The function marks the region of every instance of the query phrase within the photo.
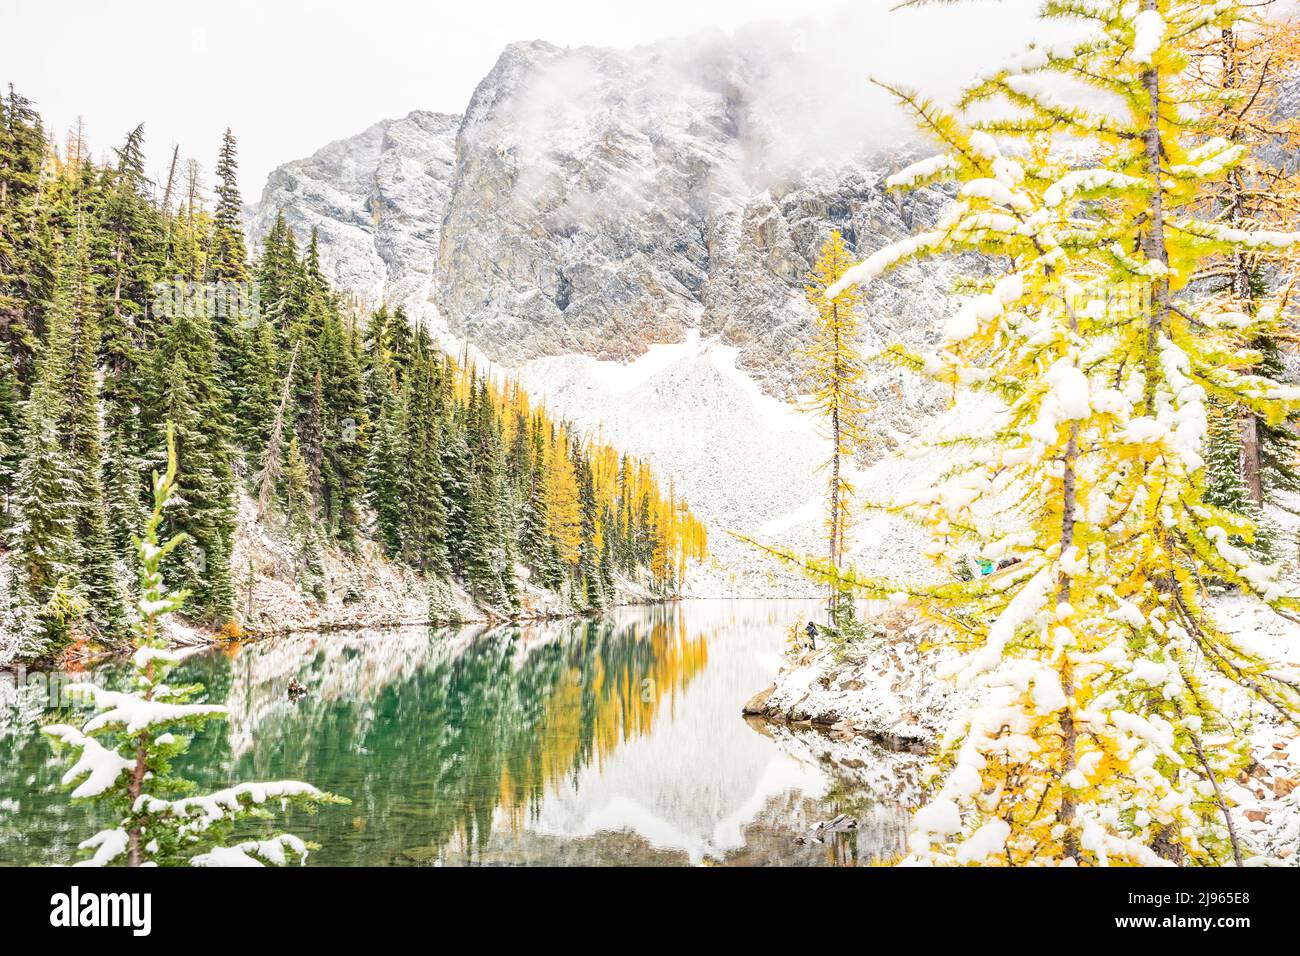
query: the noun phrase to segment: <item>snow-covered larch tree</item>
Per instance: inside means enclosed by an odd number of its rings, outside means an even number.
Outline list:
[[[1208,400],[1276,422],[1295,409],[1300,392],[1254,372],[1258,355],[1240,347],[1242,331],[1264,331],[1279,321],[1276,303],[1263,294],[1251,314],[1204,307],[1186,285],[1205,257],[1295,243],[1300,234],[1226,227],[1193,212],[1246,155],[1243,145],[1204,134],[1204,120],[1217,98],[1175,98],[1192,43],[1244,20],[1247,11],[1231,0],[1050,0],[1042,15],[1090,23],[1089,37],[1064,50],[1031,49],[1022,62],[979,79],[953,113],[905,90],[893,89],[945,151],[889,178],[897,189],[945,180],[957,183],[957,202],[936,226],[880,250],[855,266],[826,295],[869,281],[902,260],[941,254],[985,252],[1002,274],[969,280],[961,306],[944,322],[940,347],[926,355],[891,348],[891,357],[952,387],[994,394],[1005,408],[994,424],[949,445],[960,458],[933,486],[893,507],[929,526],[941,549],[974,545],[984,557],[1018,556],[1019,564],[990,580],[904,586],[801,560],[818,574],[872,593],[903,593],[942,623],[959,653],[944,670],[960,686],[977,688],[977,703],[953,725],[944,740],[934,792],[915,817],[907,862],[937,864],[1216,864],[1253,855],[1234,830],[1226,785],[1249,761],[1246,727],[1223,704],[1231,684],[1290,721],[1300,712],[1300,673],[1266,659],[1224,627],[1206,601],[1206,581],[1225,582],[1287,614],[1290,603],[1270,570],[1232,542],[1253,537],[1250,520],[1204,501]]]
[[[861,350],[861,332],[857,315],[858,291],[855,287],[842,288],[835,296],[827,296],[826,290],[837,283],[852,262],[841,234],[836,230],[826,241],[810,275],[806,293],[816,313],[813,338],[800,356],[805,364],[805,380],[810,390],[805,406],[820,419],[830,443],[830,458],[823,464],[827,474],[827,509],[828,563],[839,568],[848,544],[853,487],[846,471],[867,443],[865,420],[868,409],[862,397],[866,369]],[[829,602],[833,619],[837,605],[838,589],[830,587]]]
[[[1211,33],[1190,51],[1189,70],[1179,95],[1200,99],[1208,90],[1214,100],[1204,119],[1206,133],[1249,148],[1238,164],[1207,190],[1199,215],[1233,228],[1286,230],[1300,220],[1300,170],[1293,159],[1300,148],[1300,118],[1290,115],[1282,96],[1300,73],[1300,13],[1280,18],[1282,4],[1251,4],[1251,9],[1269,16]],[[1300,492],[1300,441],[1293,418],[1277,425],[1239,408],[1229,422],[1237,427],[1237,473],[1222,471],[1210,478],[1211,491],[1229,498],[1239,480],[1257,516],[1267,502],[1280,503],[1278,492]],[[1300,277],[1300,260],[1296,246],[1238,245],[1230,255],[1204,259],[1191,281],[1205,289],[1219,311],[1253,314],[1256,296],[1270,284],[1284,286]],[[1261,371],[1281,365],[1284,344],[1272,329],[1263,335],[1243,336],[1243,345],[1261,352]],[[1287,328],[1282,335],[1291,339],[1295,332]]]
[[[78,866],[128,865],[256,866],[304,860],[310,846],[290,833],[224,845],[238,823],[270,817],[267,803],[291,803],[310,809],[323,802],[345,802],[306,783],[291,781],[237,784],[207,795],[185,795],[191,785],[171,772],[171,761],[186,750],[189,740],[180,732],[226,716],[225,706],[193,702],[202,685],[172,686],[165,681],[183,655],[168,648],[166,619],[183,605],[186,594],[166,589],[159,566],[180,541],[179,536],[160,544],[158,535],[165,509],[178,503],[173,494],[176,466],[174,437],[168,429],[169,468],[164,475],[154,475],[154,510],[136,546],[141,571],[140,596],[135,609],[132,690],[113,691],[92,683],[68,684],[64,689],[71,697],[88,699],[95,713],[79,727],[61,723],[44,728],[45,734],[71,749],[75,759],[62,780],[73,787],[72,798],[97,801],[109,806],[119,822],[82,842],[79,848],[92,854]]]

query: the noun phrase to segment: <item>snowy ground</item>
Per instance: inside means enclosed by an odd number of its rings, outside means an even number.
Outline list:
[[[660,476],[668,479],[709,527],[711,559],[691,571],[687,593],[695,597],[769,596],[811,593],[806,582],[757,557],[751,548],[726,533],[754,534],[815,498],[819,484],[813,470],[826,456],[826,442],[815,434],[812,422],[790,405],[766,395],[735,364],[736,350],[692,333],[684,343],[653,346],[635,361],[624,364],[571,355],[535,359],[516,370],[524,388],[578,428],[602,435],[622,450],[650,461]],[[787,543],[813,548],[820,515],[813,514],[810,521],[795,520],[782,537]]]
[[[703,597],[811,595],[809,583],[729,535],[728,531],[819,554],[823,549],[825,475],[818,469],[828,457],[829,444],[812,417],[766,393],[736,363],[737,349],[691,332],[683,343],[655,345],[631,363],[601,361],[577,354],[540,358],[513,370],[529,393],[578,427],[601,435],[621,449],[649,460],[709,526],[711,559],[690,571],[688,596]],[[878,408],[883,432],[874,464],[850,474],[864,500],[884,500],[940,463],[943,453],[932,453],[930,461],[893,458],[887,451],[902,427],[918,427],[903,410],[917,406],[917,395],[903,392],[891,372],[882,372],[878,385],[885,393]],[[855,557],[867,562],[886,558],[899,573],[922,573],[921,538],[911,526],[892,516],[878,514],[862,517],[854,532]],[[961,427],[987,413],[983,406],[968,404],[924,424],[928,433]]]
[[[883,741],[891,746],[930,750],[953,719],[974,701],[974,691],[956,692],[934,677],[935,666],[950,652],[941,650],[917,651],[932,629],[905,608],[893,608],[869,621],[876,635],[865,643],[860,659],[838,661],[828,648],[787,661],[773,686],[755,696],[746,709],[792,727],[811,725],[829,732],[822,746],[827,760],[856,760],[855,750]],[[1234,807],[1234,821],[1245,855],[1300,866],[1300,730],[1251,700],[1237,687],[1207,671],[1200,676],[1220,694],[1227,713],[1251,736],[1254,765],[1228,789]],[[1300,627],[1240,595],[1225,595],[1213,601],[1213,611],[1226,628],[1281,662],[1300,663]]]
[[[263,633],[396,627],[453,622],[469,623],[500,620],[476,606],[470,595],[454,579],[444,595],[441,608],[431,608],[432,583],[424,575],[386,558],[378,544],[362,535],[354,552],[331,546],[322,549],[318,572],[314,575],[306,574],[275,515],[257,522],[254,501],[241,494],[233,559],[238,609],[247,630]],[[520,620],[542,620],[570,615],[574,610],[552,591],[530,584],[528,568],[516,565],[516,581],[520,598]],[[617,579],[618,604],[651,602],[659,599],[632,580]]]

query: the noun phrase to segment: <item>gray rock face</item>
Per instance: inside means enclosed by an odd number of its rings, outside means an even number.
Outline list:
[[[809,156],[803,164],[779,163],[771,147],[763,80],[770,63],[751,60],[742,48],[721,44],[683,49],[661,45],[627,51],[562,49],[541,42],[510,46],[473,96],[459,134],[457,179],[444,223],[439,262],[439,302],[451,330],[509,364],[540,355],[576,352],[625,361],[652,343],[680,341],[690,327],[740,348],[739,364],[776,393],[790,392],[788,352],[806,337],[811,315],[801,288],[817,249],[832,228],[840,228],[852,245],[872,245],[908,232],[913,219],[930,219],[944,199],[939,192],[901,199],[883,190],[882,177],[896,162],[880,155],[828,169]],[[897,278],[873,306],[885,323],[902,317],[918,290]]]
[[[436,316],[433,294],[442,216],[449,198],[455,158],[455,136],[460,117],[417,110],[402,119],[380,121],[358,135],[329,144],[308,158],[285,164],[271,174],[260,199],[249,215],[248,230],[255,243],[267,233],[281,210],[302,244],[317,228],[323,269],[339,286],[370,302],[384,300],[405,304],[414,318]]]
[[[914,150],[793,150],[786,104],[772,100],[782,54],[716,37],[622,50],[565,49],[541,42],[511,44],[472,96],[463,119],[425,112],[382,123],[273,172],[250,223],[254,239],[266,233],[279,207],[300,235],[318,226],[324,266],[337,281],[366,299],[397,301],[500,361],[513,365],[539,356],[576,353],[617,360],[632,359],[652,343],[681,341],[690,328],[740,348],[738,363],[775,395],[792,394],[790,351],[806,338],[812,313],[801,289],[817,249],[834,227],[856,248],[869,250],[933,218],[946,199],[938,190],[902,196],[884,191],[882,179]],[[873,288],[867,325],[892,339],[943,307],[945,289],[905,268]]]

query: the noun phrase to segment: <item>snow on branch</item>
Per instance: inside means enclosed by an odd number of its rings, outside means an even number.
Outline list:
[[[1262,249],[1284,250],[1300,242],[1300,232],[1285,232],[1270,230],[1248,230],[1187,218],[1171,222],[1171,227],[1194,236],[1214,242],[1257,250]]]
[[[89,798],[98,796],[113,786],[124,772],[131,770],[135,765],[135,761],[123,757],[115,751],[105,747],[92,737],[87,736],[75,727],[61,724],[44,727],[43,732],[67,745],[80,750],[77,761],[63,774],[62,782],[66,785],[83,780],[70,794],[75,798]]]
[[[264,803],[268,800],[304,798],[325,801],[330,797],[310,784],[298,781],[276,781],[257,783],[242,783],[206,795],[167,800],[147,794],[141,794],[133,808],[134,812],[143,812],[198,820],[201,827],[218,820],[230,818],[231,814]]]
[[[1149,183],[1141,178],[1104,169],[1083,169],[1067,173],[1045,191],[1042,198],[1046,206],[1054,208],[1079,195],[1089,195],[1108,189],[1131,189],[1149,187]]]
[[[1167,31],[1166,22],[1156,10],[1144,10],[1138,14],[1134,20],[1134,33],[1133,60],[1140,64],[1150,64],[1164,39]]]
[[[256,840],[246,841],[229,847],[217,846],[204,853],[194,856],[189,863],[196,867],[262,867],[267,863],[278,866],[285,865],[288,861],[286,850],[301,863],[305,863],[309,847],[303,840],[291,834],[283,834],[266,840]]]
[[[89,697],[100,712],[85,725],[84,733],[91,734],[104,729],[121,727],[130,735],[150,727],[201,718],[225,715],[229,711],[222,705],[172,703],[147,699],[130,693],[107,690],[91,683],[74,683],[67,686],[66,691],[71,696]]]
[[[128,845],[128,833],[119,827],[101,831],[79,844],[79,849],[95,851],[89,859],[81,861],[73,865],[84,867],[103,867],[116,860],[126,853]]]
[[[946,173],[954,172],[960,168],[960,163],[949,154],[939,154],[916,162],[887,177],[884,183],[891,188],[911,188],[934,181]]]
[[[927,231],[901,240],[879,250],[845,272],[841,279],[826,290],[827,297],[833,299],[850,286],[862,286],[883,274],[886,270],[904,260],[937,248],[946,239],[943,231]]]

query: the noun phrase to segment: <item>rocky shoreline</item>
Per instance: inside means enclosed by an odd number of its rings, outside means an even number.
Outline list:
[[[743,708],[744,715],[798,727],[811,727],[844,734],[867,736],[888,749],[920,753],[929,752],[965,698],[933,675],[938,662],[948,652],[926,648],[932,627],[906,608],[893,608],[866,621],[870,636],[848,654],[826,646],[787,659],[774,684],[754,695]]]
[[[788,658],[773,684],[754,695],[742,708],[746,718],[815,758],[869,777],[872,787],[915,807],[925,801],[920,772],[953,718],[974,702],[979,688],[959,691],[935,676],[937,666],[954,652],[940,648],[928,648],[934,627],[901,606],[867,620],[870,636],[847,656],[827,646]],[[1233,804],[1232,816],[1247,865],[1300,865],[1300,731],[1267,716],[1259,719],[1252,737],[1252,765],[1227,787],[1226,794]],[[1279,620],[1249,622],[1248,627],[1282,640],[1295,635],[1289,624]],[[1233,708],[1248,714],[1252,705],[1239,690],[1208,676],[1217,691],[1232,699]],[[1221,609],[1231,618],[1231,600],[1224,600]]]
[[[520,601],[519,612],[509,615],[479,606],[458,581],[438,582],[387,558],[378,544],[364,536],[348,551],[334,544],[320,550],[319,563],[307,573],[277,528],[256,518],[251,500],[243,498],[232,564],[237,594],[237,610],[241,634],[262,637],[292,633],[467,624],[502,624],[514,621],[550,621],[583,614],[554,593],[531,584],[527,568],[516,565],[516,583]],[[615,605],[653,603],[665,600],[630,580],[619,580]]]

